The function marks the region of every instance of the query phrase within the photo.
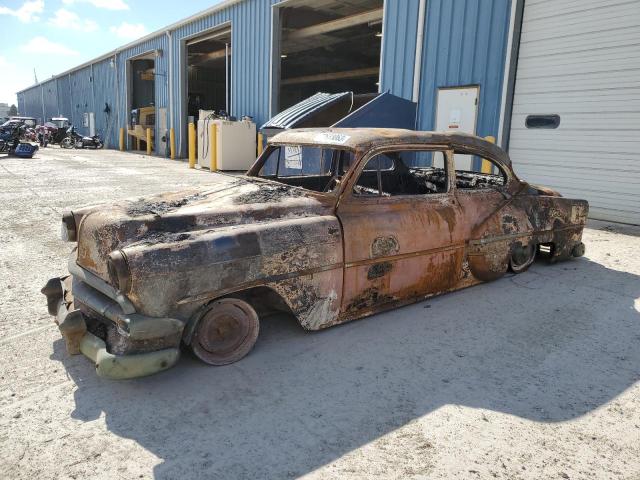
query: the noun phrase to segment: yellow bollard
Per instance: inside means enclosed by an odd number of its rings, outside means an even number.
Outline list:
[[[263,150],[263,135],[262,133],[258,133],[257,138],[257,157],[258,157],[262,154]]]
[[[147,155],[151,155],[152,149],[151,130],[151,128],[147,128],[146,131],[146,137]]]
[[[210,126],[210,142],[209,140],[210,146],[210,171],[217,171],[217,124],[213,122]]]
[[[493,170],[492,163],[485,159],[482,159],[481,172],[482,173],[484,173],[491,174]],[[495,144],[496,140],[494,136],[486,136],[485,139],[486,140],[490,142]]]
[[[125,149],[125,145],[124,128],[120,128],[119,137],[119,149],[120,151],[124,151]]]
[[[196,136],[195,127],[194,123],[188,123],[188,146],[189,168],[195,168],[196,162]]]
[[[175,133],[174,128],[170,128],[170,157],[173,161],[175,158]]]

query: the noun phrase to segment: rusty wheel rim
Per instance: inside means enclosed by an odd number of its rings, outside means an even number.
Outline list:
[[[205,362],[214,365],[222,365],[234,362],[245,356],[252,348],[258,336],[259,322],[256,312],[248,303],[242,300],[233,298],[226,298],[213,303],[199,321],[192,347],[195,354]]]
[[[521,249],[521,252],[515,253],[517,252],[512,253],[510,261],[510,265],[511,269],[514,273],[519,273],[524,271],[534,262],[536,254],[537,247],[532,244],[528,244],[526,247]]]

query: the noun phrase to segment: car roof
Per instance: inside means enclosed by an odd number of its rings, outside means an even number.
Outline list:
[[[269,143],[286,143],[300,145],[330,145],[347,148],[359,151],[367,151],[377,147],[393,144],[409,144],[442,145],[462,150],[469,149],[480,154],[485,153],[492,158],[505,165],[510,167],[511,163],[508,154],[498,146],[478,136],[456,131],[437,132],[387,128],[308,128],[286,130],[269,139]]]

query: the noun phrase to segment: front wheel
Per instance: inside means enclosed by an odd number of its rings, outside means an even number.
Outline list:
[[[511,254],[509,264],[509,268],[512,272],[517,274],[525,271],[532,265],[535,260],[537,248],[535,244],[531,243],[525,246],[516,245]]]
[[[259,331],[259,321],[257,313],[249,303],[237,298],[223,298],[212,303],[201,318],[197,326],[191,347],[196,356],[206,363],[212,365],[226,365],[237,361],[247,355],[254,345],[257,339]]]
[[[75,146],[75,142],[69,137],[65,137],[61,142],[60,144],[62,148],[69,149],[73,148]]]

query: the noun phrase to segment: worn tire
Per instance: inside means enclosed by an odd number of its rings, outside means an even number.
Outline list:
[[[510,271],[516,274],[522,273],[529,269],[530,266],[534,263],[537,251],[537,245],[533,244],[529,244],[520,250],[514,250],[511,254],[509,261],[509,267]]]
[[[236,362],[248,354],[253,347],[258,337],[259,331],[259,319],[257,313],[250,304],[243,300],[236,298],[224,298],[215,301],[209,306],[198,322],[191,344],[191,348],[196,356],[204,362],[211,365],[224,365]]]
[[[60,144],[61,147],[66,149],[70,149],[74,147],[74,143],[73,140],[68,137],[67,137],[63,139]]]

